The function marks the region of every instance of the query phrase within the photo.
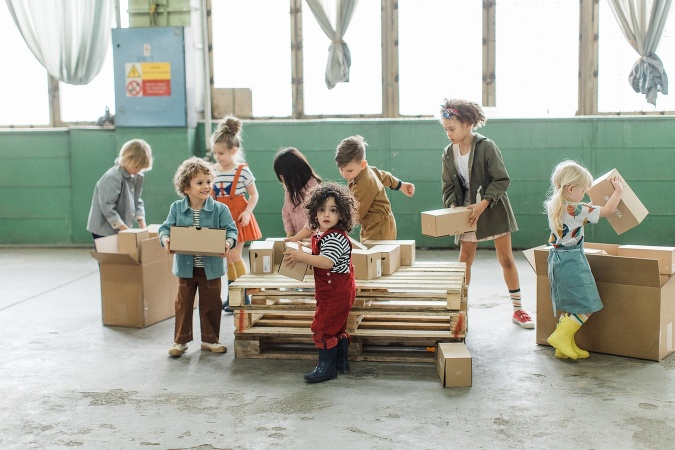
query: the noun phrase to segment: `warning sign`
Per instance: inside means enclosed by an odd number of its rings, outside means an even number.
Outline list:
[[[161,62],[141,63],[137,62],[135,63],[125,63],[126,83],[126,91],[127,97],[159,97],[171,95],[171,63],[165,62]]]

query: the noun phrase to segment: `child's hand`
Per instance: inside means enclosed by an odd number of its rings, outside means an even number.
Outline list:
[[[225,252],[219,256],[222,258],[226,258],[228,256],[230,249],[230,245],[228,240],[226,243],[225,250]]]
[[[480,201],[480,202],[473,204],[467,206],[467,209],[471,210],[468,220],[468,223],[471,227],[475,224],[480,216],[490,203],[486,201]]]
[[[612,185],[617,192],[622,193],[624,188],[623,180],[620,176],[616,176],[610,180]]]
[[[302,262],[302,258],[305,254],[302,248],[304,244],[297,242],[298,247],[296,250],[288,249],[284,252],[283,264],[291,268],[295,266],[298,262]]]
[[[169,239],[168,237],[164,239],[164,247],[167,254],[171,254],[172,253],[170,249],[170,237]]]
[[[250,222],[251,217],[251,213],[248,211],[244,210],[240,215],[238,219],[239,224],[243,227],[247,227]]]
[[[414,184],[406,182],[403,182],[400,189],[404,194],[410,197],[414,196],[415,188]]]

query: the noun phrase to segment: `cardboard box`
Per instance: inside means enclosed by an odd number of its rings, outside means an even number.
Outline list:
[[[401,266],[401,247],[398,245],[393,245],[381,244],[370,248],[374,251],[379,251],[381,255],[382,275],[390,275],[397,271]]]
[[[285,243],[285,238],[266,238],[266,241],[274,242],[274,265],[280,265],[283,259],[283,254],[286,248]]]
[[[274,272],[275,258],[275,242],[271,241],[252,241],[249,247],[249,257],[250,269],[252,274],[270,274]],[[283,250],[282,252],[282,258],[283,256]]]
[[[89,253],[99,262],[101,290],[102,318],[103,325],[142,328],[174,316],[175,312],[174,305],[178,288],[178,279],[172,272],[173,256],[169,254],[160,246],[158,237],[147,239],[140,242],[140,262],[127,254],[123,254],[118,251],[118,234],[95,240],[96,251]]]
[[[589,351],[658,361],[675,352],[675,344],[673,340],[673,324],[675,317],[675,276],[660,276],[657,260],[610,255],[612,251],[618,253],[618,245],[602,244],[584,243],[585,247],[607,249],[608,255],[587,255],[604,308],[593,314],[588,321],[574,336],[578,347]],[[547,266],[548,249],[534,249],[534,267],[537,277],[537,297],[536,338],[537,344],[548,345],[546,340],[555,329],[559,317],[553,317]]]
[[[401,266],[411,266],[415,263],[416,255],[416,247],[415,240],[367,240],[363,242],[368,248],[372,248],[373,246],[382,244],[389,245],[399,245],[401,249]]]
[[[163,224],[151,224],[147,225],[146,229],[148,232],[148,237],[150,238],[159,236],[159,227]]]
[[[626,256],[630,257],[654,259],[658,260],[659,268],[660,273],[664,275],[671,275],[675,273],[675,247],[650,246],[634,245],[623,245],[618,247],[618,256]]]
[[[179,226],[172,226],[170,229],[170,248],[174,253],[194,255],[213,256],[220,256],[225,253],[226,245],[226,229],[212,229],[204,227],[199,227],[191,226],[187,227]]]
[[[625,181],[624,180],[624,187],[619,204],[613,214],[607,217],[610,224],[618,235],[640,224],[649,212]],[[588,192],[591,202],[596,205],[604,206],[609,198],[614,193],[614,188],[609,179],[619,175],[618,170],[614,169],[613,170],[595,180]]]
[[[422,234],[433,237],[441,237],[455,235],[478,230],[476,224],[472,226],[468,224],[468,220],[471,210],[465,207],[457,207],[455,208],[448,208],[422,212],[421,214]]]
[[[355,279],[362,280],[369,280],[382,277],[382,266],[381,255],[379,251],[374,251],[371,249],[364,250],[358,249],[352,249],[352,263],[354,267],[354,273]]]
[[[472,384],[472,357],[464,343],[439,343],[437,354],[437,370],[443,387],[470,387]]]
[[[294,266],[292,268],[282,262],[279,266],[278,271],[279,274],[295,279],[299,281],[303,281],[308,269],[308,264],[301,262],[299,262]],[[286,242],[286,248],[290,250],[297,250],[298,246],[296,242]],[[306,253],[311,254],[311,249],[303,245],[303,251]]]
[[[142,240],[150,238],[147,229],[135,229],[131,228],[126,230],[122,230],[118,232],[118,253],[131,255],[136,261],[139,261],[139,247]]]

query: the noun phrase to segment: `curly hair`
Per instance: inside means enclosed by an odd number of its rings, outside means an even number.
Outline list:
[[[190,186],[192,179],[199,174],[205,174],[210,175],[212,182],[215,177],[213,170],[212,165],[203,159],[193,156],[182,163],[178,168],[173,178],[174,187],[177,194],[182,197],[186,196],[185,192]]]
[[[320,228],[317,216],[319,208],[323,206],[331,196],[335,201],[338,211],[338,221],[337,225],[347,232],[351,232],[358,220],[358,202],[348,188],[344,185],[334,182],[325,182],[316,186],[310,193],[309,198],[304,204],[305,209],[310,228],[315,230]]]
[[[441,107],[441,117],[444,117],[444,111],[449,111],[451,115],[455,116],[459,122],[472,125],[475,129],[485,125],[487,119],[480,105],[474,102],[460,99],[445,99]]]

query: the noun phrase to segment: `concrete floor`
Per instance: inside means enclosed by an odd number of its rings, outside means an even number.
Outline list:
[[[579,362],[555,360],[552,349],[534,344],[534,331],[521,329],[510,322],[511,308],[494,251],[478,251],[469,298],[470,319],[467,345],[473,356],[473,388],[442,388],[434,365],[353,362],[351,375],[317,385],[305,385],[301,375],[313,367],[309,361],[234,359],[232,316],[227,316],[220,337],[231,351],[221,356],[200,351],[196,341],[181,359],[168,358],[174,324],[171,319],[140,330],[102,326],[97,262],[83,249],[27,249],[5,248],[0,249],[0,326],[2,330],[0,449],[66,448],[109,449],[253,449],[279,448],[404,449],[491,448],[671,449],[675,440],[675,356],[660,363],[598,354]],[[520,252],[516,253],[526,310],[535,315],[535,276]],[[418,260],[457,260],[457,251],[419,251]]]

